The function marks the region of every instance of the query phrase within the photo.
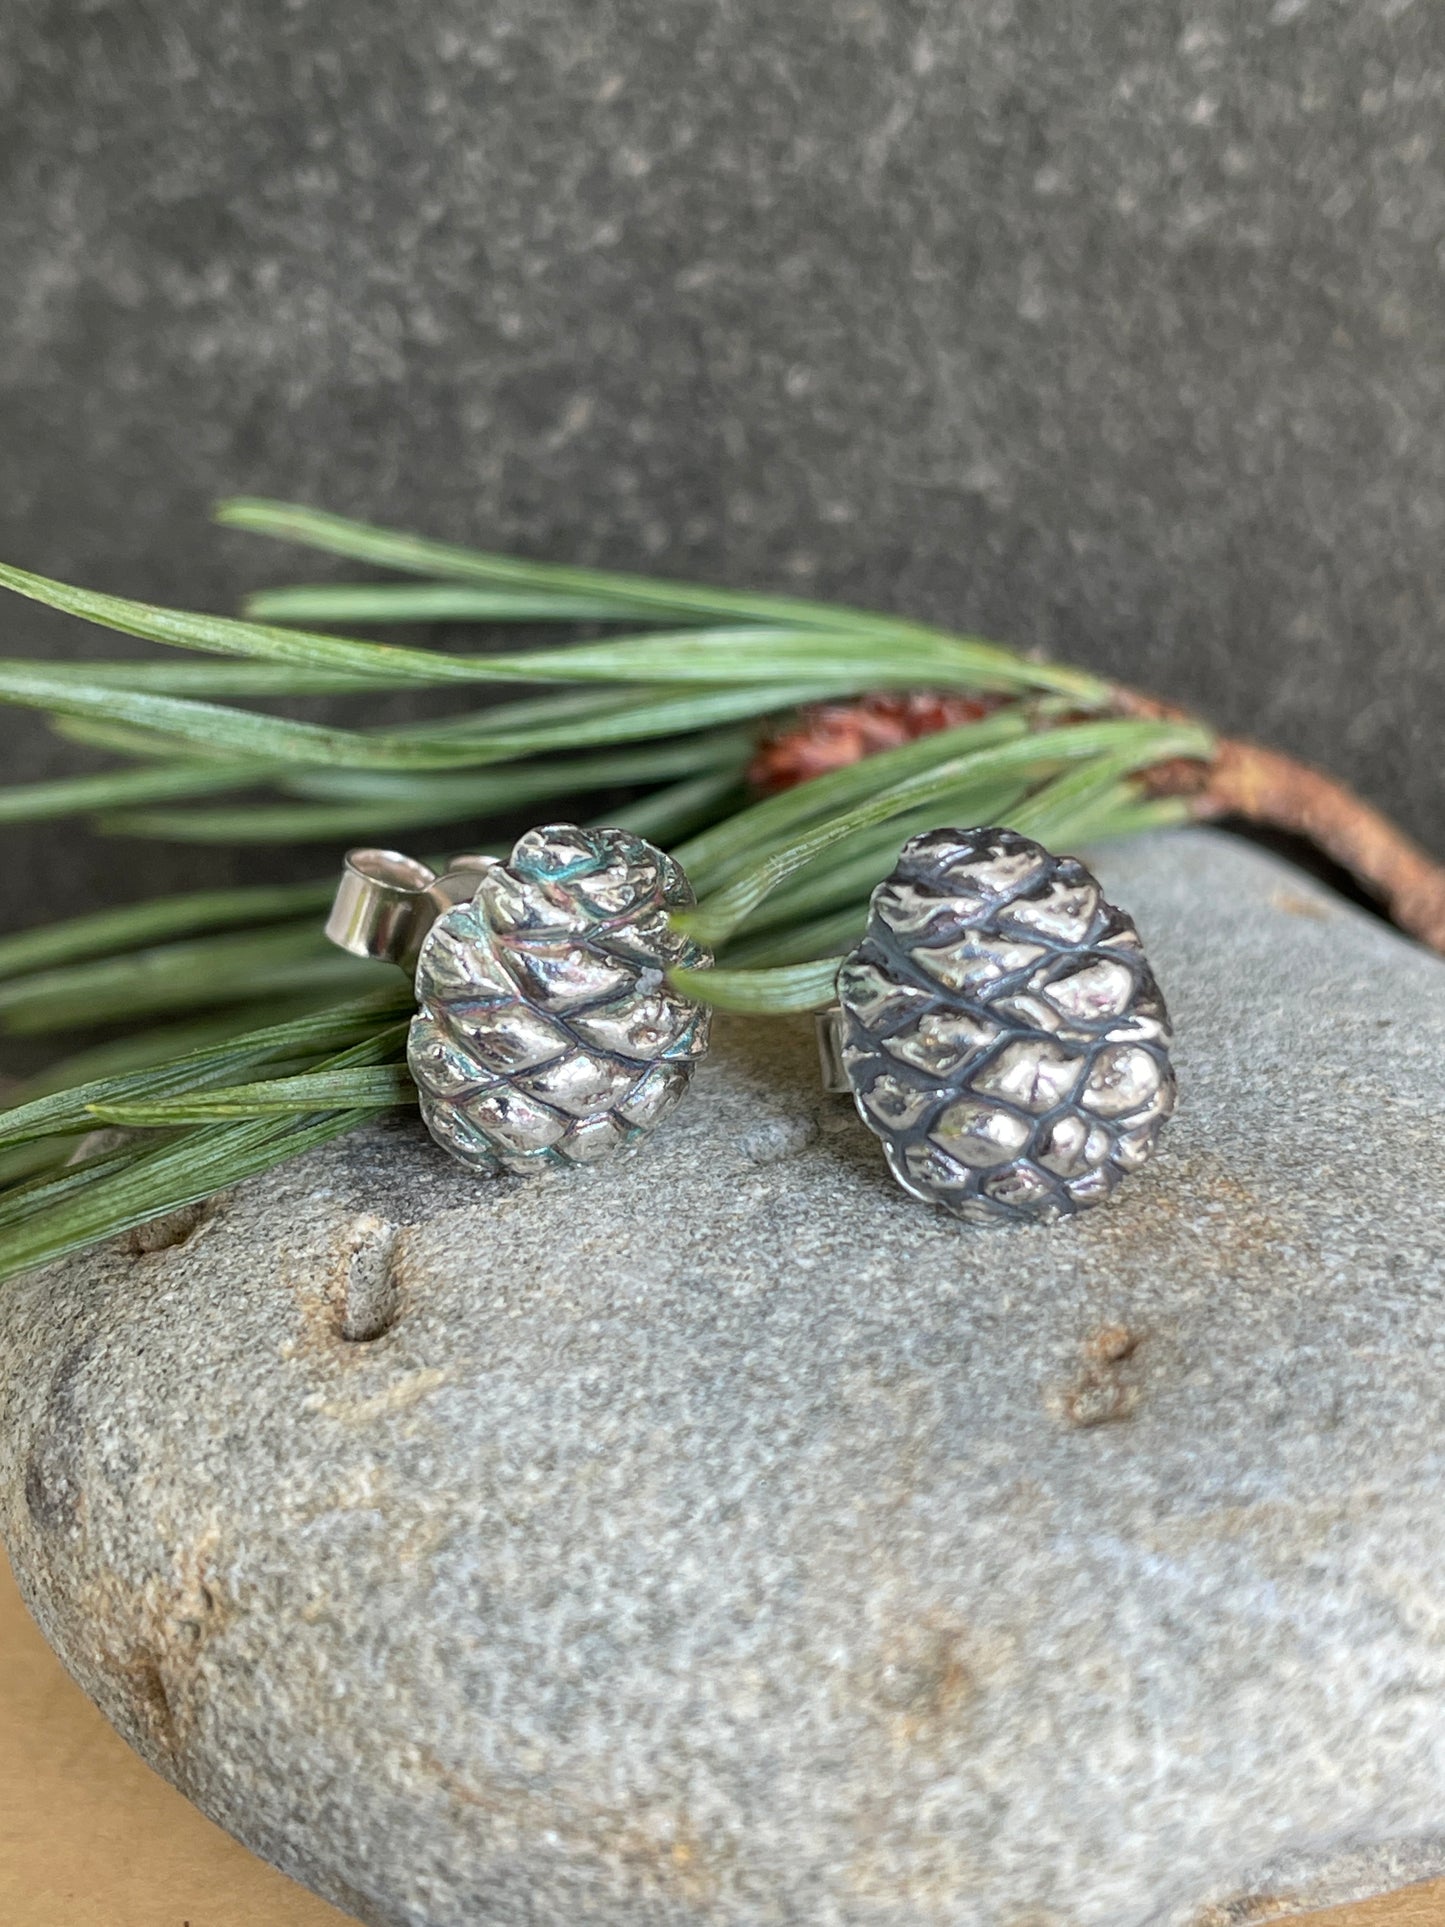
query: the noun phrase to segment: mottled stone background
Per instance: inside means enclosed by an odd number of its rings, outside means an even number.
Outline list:
[[[277,549],[207,529],[209,499],[232,489],[282,494],[526,552],[800,588],[906,610],[1115,671],[1334,766],[1440,848],[1445,590],[1445,10],[1428,0],[1079,0],[510,0],[165,0],[4,0],[0,20],[0,553],[28,566],[120,590],[224,609],[245,586],[317,571]],[[282,861],[82,841],[62,832],[8,832],[5,918]],[[5,606],[2,648],[22,654],[106,646],[26,606]],[[7,780],[75,765],[33,719],[0,716]]]

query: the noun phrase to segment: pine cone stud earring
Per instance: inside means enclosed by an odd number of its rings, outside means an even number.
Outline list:
[[[863,1123],[881,1139],[891,1172],[906,1191],[975,1224],[1053,1221],[1101,1203],[1151,1156],[1176,1102],[1168,1016],[1133,922],[1109,902],[1087,868],[1005,828],[930,831],[905,844],[895,870],[873,893],[865,937],[838,971],[839,1006],[823,1036],[825,1071],[833,1088],[850,1088]]]
[[[466,857],[441,877],[393,851],[351,851],[326,932],[351,953],[414,965],[419,1010],[410,1027],[407,1056],[424,1120],[438,1145],[468,1167],[487,1174],[590,1163],[629,1151],[679,1103],[708,1044],[709,1010],[669,987],[665,973],[674,966],[700,967],[712,962],[708,951],[670,927],[667,912],[695,901],[681,867],[643,838],[620,829],[550,825],[524,833],[507,860]]]

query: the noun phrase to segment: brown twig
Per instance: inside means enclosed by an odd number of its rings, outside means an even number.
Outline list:
[[[1202,779],[1190,796],[1192,812],[1201,822],[1228,816],[1302,836],[1350,873],[1371,894],[1379,898],[1397,925],[1445,956],[1445,869],[1385,816],[1340,783],[1316,769],[1270,749],[1246,741],[1220,739],[1212,763],[1198,766]]]
[[[1380,900],[1398,926],[1445,956],[1445,868],[1387,818],[1339,781],[1287,755],[1244,740],[1220,738],[1211,762],[1177,762],[1157,766],[1146,778],[1151,794],[1186,796],[1198,821],[1231,817],[1302,837],[1348,872],[1370,894]],[[1186,711],[1119,685],[1114,698],[1122,713],[1158,719],[1186,719]]]
[[[1379,899],[1397,925],[1445,956],[1445,868],[1374,807],[1325,773],[1276,751],[1241,740],[1219,738],[1211,761],[1177,760],[1155,766],[1143,779],[1151,795],[1184,797],[1199,822],[1229,817],[1302,837],[1350,873],[1367,892]],[[918,695],[863,697],[853,703],[820,705],[804,713],[798,726],[762,744],[750,774],[760,789],[782,789],[887,747],[968,719],[959,706],[971,700]],[[1190,720],[1185,710],[1119,685],[1113,694],[1119,714],[1159,719]]]

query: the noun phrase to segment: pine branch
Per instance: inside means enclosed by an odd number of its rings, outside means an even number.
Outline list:
[[[1445,949],[1445,872],[1335,784],[1267,752],[1216,742],[1201,724],[1093,675],[894,617],[804,601],[495,556],[277,503],[238,500],[219,511],[222,522],[418,579],[266,590],[240,619],[157,608],[0,566],[0,587],[179,654],[156,660],[0,664],[0,702],[42,713],[59,733],[119,760],[100,773],[0,790],[0,824],[84,814],[110,832],[194,842],[393,840],[408,830],[450,831],[453,849],[506,848],[505,820],[589,815],[632,826],[675,851],[702,898],[681,922],[721,947],[715,969],[673,973],[681,989],[718,1007],[761,1016],[817,1009],[831,1000],[838,959],[858,939],[873,889],[908,836],[939,821],[1005,821],[1060,847],[1232,810],[1306,830],[1392,900],[1402,920]],[[411,988],[399,977],[326,948],[318,927],[331,882],[268,889],[208,890],[84,916],[0,940],[0,1029],[52,1035],[101,1024],[111,1031],[18,1092],[0,1118],[0,1276],[82,1247],[269,1168],[416,1097],[401,1058]],[[504,699],[434,721],[382,727],[305,722],[254,706],[279,697],[491,689]],[[556,624],[547,646],[462,653],[322,633],[315,626],[436,622]],[[622,630],[603,641],[572,641],[562,632],[578,621]],[[124,1127],[122,1142],[89,1139],[97,1124]],[[834,704],[822,752],[816,705]]]

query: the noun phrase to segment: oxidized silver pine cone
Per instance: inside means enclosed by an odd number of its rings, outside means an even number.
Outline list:
[[[707,1045],[709,1011],[670,988],[663,975],[671,966],[709,964],[708,952],[670,928],[666,911],[695,901],[684,874],[672,858],[629,831],[554,825],[531,830],[518,840],[508,862],[487,869],[472,900],[440,915],[422,947],[415,977],[420,1011],[411,1024],[407,1056],[428,1128],[445,1150],[470,1167],[490,1172],[594,1161],[629,1149],[679,1102]]]
[[[937,830],[909,841],[894,872],[873,894],[866,938],[839,969],[844,1064],[863,1120],[883,1141],[890,1168],[906,1190],[974,1222],[1047,1221],[1100,1203],[1150,1156],[1176,1100],[1167,1012],[1131,920],[1107,901],[1087,868],[1007,829]]]

